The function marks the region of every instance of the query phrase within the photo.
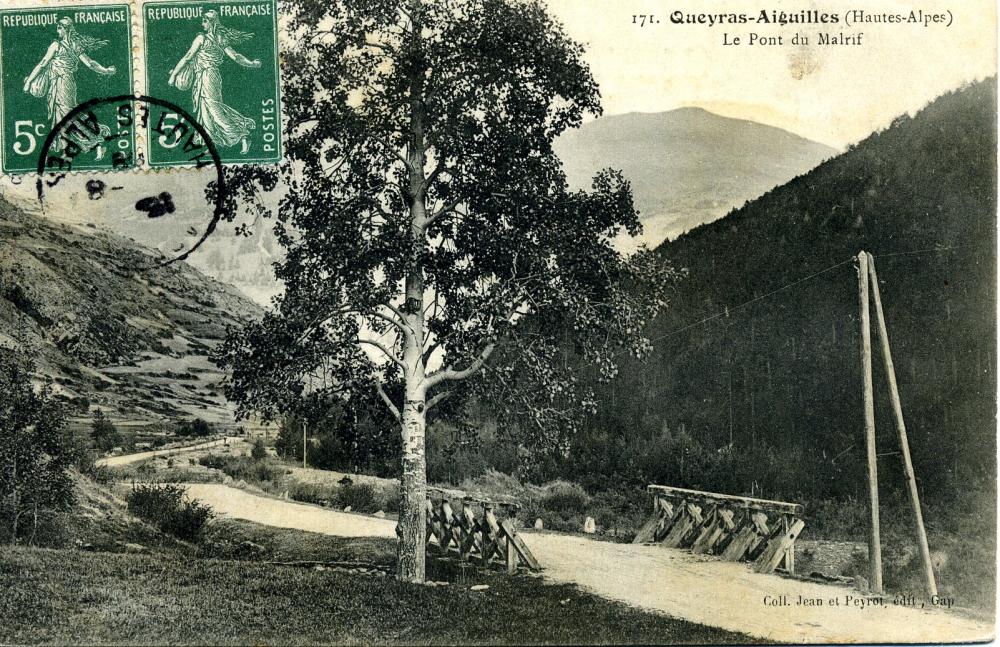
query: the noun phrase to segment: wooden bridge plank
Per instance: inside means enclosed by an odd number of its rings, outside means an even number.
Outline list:
[[[799,514],[804,510],[802,505],[794,503],[715,493],[668,486],[650,484],[646,490],[656,495],[670,496],[682,499],[697,499],[707,501],[724,502],[735,505],[790,514]]]
[[[805,523],[801,519],[797,519],[791,523],[790,529],[771,539],[763,553],[757,559],[754,564],[754,570],[759,573],[772,573],[782,559],[783,559],[788,548],[792,546],[804,527]]]
[[[509,544],[513,546],[522,562],[530,569],[534,571],[540,571],[542,568],[527,546],[514,529],[513,525],[509,519],[505,519],[500,523],[501,530],[508,540]]]

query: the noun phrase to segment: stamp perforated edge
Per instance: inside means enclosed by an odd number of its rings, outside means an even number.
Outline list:
[[[132,92],[134,96],[149,95],[145,69],[145,34],[142,13],[143,5],[155,3],[185,2],[190,0],[5,0],[0,13],[10,10],[37,9],[51,8],[56,9],[105,5],[128,5],[131,24],[131,38]],[[197,170],[194,165],[184,164],[165,166],[151,166],[148,161],[146,133],[142,127],[136,127],[134,139],[137,165],[126,169],[75,169],[68,172],[73,175],[99,175],[183,173]],[[280,13],[281,0],[273,0],[275,9],[273,18],[275,26],[274,39],[277,79],[278,114],[281,125],[279,129],[279,157],[283,157],[285,143],[283,135],[284,131],[283,96],[280,79],[284,61],[281,52],[281,43],[287,36]],[[269,160],[224,163],[224,167],[274,166],[280,163]],[[26,176],[36,175],[35,171],[20,173],[6,173],[0,167],[0,179],[19,182]],[[228,0],[229,2],[250,4],[258,0]],[[0,92],[2,92],[2,61],[0,61]]]
[[[276,111],[283,126],[284,121],[282,109],[283,101],[281,86],[281,73],[282,67],[281,44],[283,38],[280,16],[280,0],[205,0],[209,2],[226,2],[232,4],[243,4],[250,5],[268,1],[273,6],[272,19],[274,34],[272,44],[274,51],[276,77],[274,90],[277,101]],[[142,36],[139,46],[142,69],[140,91],[147,96],[156,96],[155,92],[151,92],[145,72],[146,70],[145,7],[149,5],[165,5],[191,3],[198,0],[129,0],[137,7],[135,20],[139,23]],[[273,166],[279,163],[284,151],[283,127],[278,128],[278,155],[277,160],[271,158],[229,162],[223,162],[223,167],[266,166]],[[191,164],[152,164],[146,154],[144,168],[151,170],[181,170],[193,168]]]
[[[0,14],[15,11],[52,9],[59,10],[105,6],[127,6],[129,13],[129,25],[131,42],[130,49],[130,77],[131,93],[136,94],[138,90],[138,85],[136,54],[137,35],[136,0],[6,0],[0,10]],[[75,169],[69,172],[74,175],[100,175],[116,173],[140,172],[143,167],[141,162],[144,158],[144,152],[140,140],[140,128],[135,128],[133,134],[133,143],[137,164],[132,169]],[[6,172],[0,163],[0,178],[9,180],[15,178],[37,175],[34,169],[21,172]],[[5,90],[3,61],[0,59],[0,98]],[[4,102],[0,99],[0,123],[5,123]],[[5,154],[6,142],[0,142],[0,156]],[[0,139],[3,135],[0,130]]]

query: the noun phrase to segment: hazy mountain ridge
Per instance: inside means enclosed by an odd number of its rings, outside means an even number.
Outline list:
[[[604,117],[562,135],[554,147],[562,160],[571,188],[588,188],[595,171],[608,167],[621,170],[632,183],[635,199],[645,230],[641,240],[652,246],[701,224],[715,220],[733,208],[811,169],[836,153],[834,149],[783,130],[751,121],[723,117],[699,108],[683,108],[661,113],[634,113]]]
[[[232,422],[232,410],[221,395],[221,372],[208,361],[209,352],[224,338],[226,328],[261,315],[261,310],[232,287],[209,278],[183,263],[163,268],[148,269],[160,255],[129,240],[90,227],[53,223],[0,199],[0,343],[22,347],[37,359],[39,375],[55,382],[56,391],[75,407],[74,415],[85,416],[89,407],[99,406],[115,416],[135,423],[196,418]]]

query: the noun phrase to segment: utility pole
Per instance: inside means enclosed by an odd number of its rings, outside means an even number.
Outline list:
[[[303,435],[302,439],[303,445],[303,468],[307,468],[307,424],[305,420],[303,420],[302,427]]]
[[[929,552],[929,548],[921,510],[915,476],[908,445],[908,441],[888,338],[887,330],[873,258],[868,254],[871,285],[883,358],[888,382],[892,407],[898,433],[911,506],[916,527],[917,541],[924,568],[925,584],[928,596],[937,596],[937,589]]]
[[[879,503],[875,431],[869,303],[869,258],[866,252],[862,251],[858,253],[861,348],[863,409],[867,454],[870,520],[869,553],[869,575],[871,592],[880,594],[883,592],[880,538]]]

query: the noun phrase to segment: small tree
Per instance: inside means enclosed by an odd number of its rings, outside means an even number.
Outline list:
[[[183,436],[205,437],[210,435],[214,430],[212,425],[203,419],[198,418],[182,422],[177,428],[177,434]]]
[[[258,437],[254,441],[251,450],[250,455],[253,460],[259,461],[265,459],[267,456],[267,451],[263,439]]]
[[[302,424],[300,418],[291,414],[282,417],[279,426],[275,442],[275,448],[279,456],[283,458],[301,462],[302,456]]]
[[[279,176],[286,189],[278,214],[277,235],[287,254],[276,270],[286,289],[266,318],[230,336],[220,354],[221,364],[233,370],[227,393],[246,414],[287,412],[307,392],[354,402],[365,392],[377,393],[398,424],[403,449],[398,576],[403,580],[423,581],[425,569],[425,424],[430,411],[471,396],[511,420],[503,426],[534,448],[561,447],[595,403],[568,368],[564,353],[575,349],[607,379],[615,375],[618,355],[641,355],[650,347],[640,331],[663,303],[659,294],[672,273],[647,251],[625,258],[611,244],[622,229],[635,236],[641,230],[627,181],[610,170],[595,177],[591,192],[570,192],[552,143],[561,132],[600,112],[598,89],[581,56],[583,51],[548,14],[541,0],[294,0],[288,5],[292,47],[284,52],[284,84],[287,154]],[[280,178],[263,168],[231,173],[237,191],[273,190]]]
[[[30,361],[7,348],[0,347],[0,502],[6,523],[8,541],[15,542],[22,530],[21,520],[29,512],[32,518],[31,542],[37,525],[39,512],[43,510],[65,508],[73,502],[72,482],[68,472],[76,456],[66,441],[64,411],[53,398],[48,388],[34,389],[31,380],[33,366]]]
[[[121,446],[121,437],[119,433],[112,423],[107,419],[104,413],[100,408],[94,411],[91,427],[91,436],[98,450],[102,452],[107,452],[116,447]]]

